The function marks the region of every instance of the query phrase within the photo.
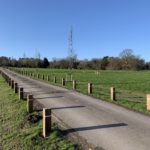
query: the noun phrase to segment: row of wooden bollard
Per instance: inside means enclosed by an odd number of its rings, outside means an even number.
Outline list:
[[[43,108],[43,136],[44,138],[48,136],[51,131],[51,121],[52,123],[51,114],[51,109]],[[19,88],[18,83],[16,82],[12,79],[6,74],[5,73],[0,71],[0,72],[4,78],[11,88],[12,89],[13,89],[15,93],[19,93],[19,98],[20,100],[24,98],[24,91],[22,87]],[[32,94],[28,94],[27,97],[27,111],[28,113],[32,113],[33,111],[33,96]]]
[[[111,101],[112,101],[116,100],[116,96],[115,89],[116,88],[112,87],[110,89],[110,97]],[[92,85],[93,87],[92,83],[88,83],[87,90],[88,94],[92,94],[93,90]],[[76,80],[72,80],[72,75],[70,75],[70,78],[72,82],[72,88],[75,90],[77,86],[76,85]],[[35,74],[30,72],[30,73],[26,71],[21,71],[21,74],[28,75],[32,77],[32,76],[35,77]],[[68,80],[68,75],[66,75],[66,78],[62,78],[61,85],[64,86],[66,85],[66,81]],[[53,82],[56,83],[57,83],[57,79],[55,75],[53,78]],[[46,75],[42,74],[42,80],[45,80],[45,76]],[[50,78],[48,74],[47,77],[47,81],[50,81]],[[37,74],[36,78],[37,76],[38,80],[40,78],[40,74]]]
[[[115,89],[116,88],[112,87],[110,89],[110,97],[111,101],[117,100],[116,99],[116,94]],[[87,88],[88,94],[92,94],[93,90],[93,84],[92,83],[88,83],[88,84]],[[65,81],[65,78],[62,78],[62,86],[65,86],[66,85],[66,81],[68,79],[66,74],[66,79]],[[75,91],[76,87],[76,80],[72,80],[72,87]],[[26,74],[32,76],[36,77],[35,76],[35,74],[31,73],[26,73],[22,71],[22,74]],[[57,81],[56,76],[53,77],[53,82],[56,83]],[[49,75],[47,75],[47,81],[51,80],[50,79]],[[44,73],[42,76],[43,81],[45,78]],[[37,76],[38,80],[40,77],[40,76],[38,73]],[[72,74],[70,78],[72,79]]]

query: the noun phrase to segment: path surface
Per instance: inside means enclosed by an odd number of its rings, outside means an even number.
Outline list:
[[[79,136],[86,140],[89,143],[95,147],[101,147],[107,150],[150,150],[150,117],[143,115],[109,103],[78,93],[77,92],[58,87],[39,81],[34,80],[7,70],[3,70],[11,77],[18,82],[20,86],[24,87],[25,92],[31,92],[34,96],[38,102],[49,108],[53,108],[53,112],[69,126],[68,132],[77,132]]]

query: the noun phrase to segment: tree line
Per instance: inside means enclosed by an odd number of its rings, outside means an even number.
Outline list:
[[[87,59],[83,60],[77,60],[77,58],[75,57],[69,57],[61,59],[54,59],[51,61],[47,61],[49,60],[45,57],[44,59],[36,58],[19,58],[18,60],[16,59],[9,58],[4,56],[0,57],[0,66],[13,67],[26,67],[37,68],[35,67],[42,68],[48,68],[67,69],[88,69],[105,70],[109,69],[110,70],[148,70],[150,69],[150,62],[144,62],[146,61],[133,53],[133,50],[129,49],[126,49],[122,51],[118,57],[112,57],[106,56],[102,58],[94,58],[90,60]]]

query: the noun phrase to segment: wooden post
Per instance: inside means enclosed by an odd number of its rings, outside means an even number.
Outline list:
[[[20,87],[19,90],[19,99],[21,100],[22,99],[23,101],[24,91],[22,87]]]
[[[115,89],[116,88],[112,87],[110,89],[110,95],[111,101],[117,100],[116,99],[116,94]]]
[[[49,75],[47,75],[47,81],[49,81]]]
[[[66,79],[62,78],[62,86],[65,86],[65,80]]]
[[[35,75],[33,74],[35,73],[32,73],[33,79]]]
[[[14,89],[14,80],[11,80],[11,88]]]
[[[66,81],[68,81],[68,75],[66,73]]]
[[[37,74],[37,78],[39,79],[39,74]]]
[[[32,113],[33,111],[33,95],[29,94],[28,96],[27,94],[27,111],[28,113]]]
[[[73,89],[76,89],[76,80],[71,81],[73,82]]]
[[[56,76],[54,76],[54,83],[56,83]]]
[[[18,93],[18,83],[15,83],[14,85],[14,89],[15,93]]]
[[[147,100],[146,104],[147,110],[150,110],[150,94],[147,94]]]
[[[51,109],[43,108],[43,136],[44,138],[47,137],[51,130]]]
[[[92,94],[92,83],[88,83],[88,94]]]

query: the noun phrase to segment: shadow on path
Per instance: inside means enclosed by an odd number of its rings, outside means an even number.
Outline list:
[[[39,100],[40,99],[41,99],[54,98],[61,98],[65,96],[50,96],[52,97],[48,96],[50,97],[44,97],[40,98],[36,97],[34,98]]]
[[[115,123],[117,124],[112,124],[102,125],[92,126],[86,127],[74,128],[68,129],[63,131],[64,134],[67,134],[80,131],[84,131],[93,130],[102,129],[113,128],[120,127],[129,126],[127,124],[123,123]]]
[[[57,107],[51,108],[51,110],[55,110],[64,109],[69,109],[74,108],[72,109],[77,108],[82,108],[86,106],[82,106],[78,105],[80,106],[71,106],[61,107]],[[39,111],[44,111],[41,109],[37,110],[34,110],[38,112]]]
[[[72,106],[60,107],[51,108],[52,110],[65,109],[78,108],[82,108],[86,106],[82,106],[78,105],[80,106]]]

